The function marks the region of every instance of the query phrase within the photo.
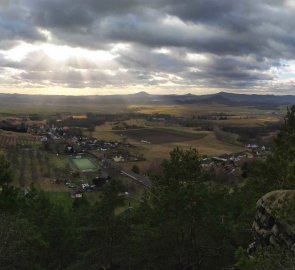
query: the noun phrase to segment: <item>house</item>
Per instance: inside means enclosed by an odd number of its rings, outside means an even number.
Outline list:
[[[141,142],[147,144],[151,144],[151,142],[145,140],[141,140]]]
[[[82,198],[83,196],[82,191],[78,190],[76,190],[71,193],[71,198],[75,199],[76,198]]]
[[[45,136],[41,137],[40,141],[43,142],[47,142],[48,140],[49,139]]]
[[[25,145],[21,145],[21,148],[22,150],[31,151],[33,150],[33,146],[30,144],[23,144]]]
[[[116,162],[123,162],[126,160],[121,156],[116,156],[112,158],[114,159],[113,160]]]
[[[111,178],[110,176],[106,174],[102,174],[102,175],[95,177],[92,181],[93,184],[97,187],[101,187],[107,183]]]
[[[227,162],[227,159],[218,157],[212,157],[212,160],[215,162],[219,163],[223,163]]]
[[[246,148],[251,149],[256,149],[260,147],[256,144],[248,144],[247,143]]]

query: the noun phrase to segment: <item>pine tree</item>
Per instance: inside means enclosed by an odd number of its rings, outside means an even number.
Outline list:
[[[268,173],[272,177],[273,177],[275,182],[283,186],[293,186],[294,188],[295,182],[295,104],[290,108],[288,108],[287,115],[285,116],[284,123],[280,129],[277,135],[274,140],[274,143],[272,152],[273,152],[268,161],[268,170],[264,173]]]

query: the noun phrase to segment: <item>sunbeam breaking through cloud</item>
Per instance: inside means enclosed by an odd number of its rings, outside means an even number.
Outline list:
[[[1,75],[0,88],[1,92],[46,93],[52,89],[57,93],[87,94],[92,93],[132,93],[143,89],[148,92],[173,93],[203,93],[228,90],[232,92],[255,93],[273,93],[277,94],[292,93],[295,71],[294,28],[294,5],[292,1],[277,1],[253,0],[242,2],[231,0],[213,0],[205,1],[197,0],[173,1],[161,0],[148,2],[137,0],[120,1],[116,0],[105,2],[90,0],[83,1],[61,0],[32,0],[16,1],[12,0],[0,2],[0,63]]]

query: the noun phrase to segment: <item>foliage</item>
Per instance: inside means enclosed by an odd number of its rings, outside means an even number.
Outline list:
[[[278,247],[267,247],[258,249],[253,257],[249,257],[246,251],[241,248],[236,252],[238,260],[237,267],[240,270],[287,270],[285,269],[291,270],[295,270],[295,256],[294,251],[289,251],[277,246]]]
[[[133,165],[132,167],[132,171],[135,173],[139,174],[140,173],[140,169],[137,165]]]
[[[290,185],[294,187],[295,181],[295,105],[288,109],[287,114],[285,118],[284,123],[280,129],[274,141],[273,152],[268,161],[268,170],[271,174],[274,181],[282,186]]]
[[[3,154],[0,154],[0,186],[4,185],[5,184],[10,183],[12,180],[12,173],[10,168],[10,164],[7,160]]]
[[[229,194],[227,189],[217,190],[210,188],[206,183],[209,177],[202,171],[200,157],[196,150],[191,149],[185,151],[178,148],[171,152],[170,159],[163,162],[163,169],[160,174],[152,176],[153,188],[146,192],[138,206],[134,208],[124,206],[125,200],[122,196],[124,189],[121,183],[113,180],[108,183],[102,192],[100,202],[94,205],[89,204],[85,198],[79,201],[75,200],[71,206],[31,187],[30,193],[25,196],[17,189],[6,186],[0,194],[0,208],[12,218],[19,219],[27,225],[19,229],[24,240],[20,241],[22,245],[26,246],[24,257],[34,254],[30,269],[150,269],[219,269],[234,262],[234,251],[239,245],[243,245],[249,241],[249,235],[245,229],[249,223],[250,213],[243,215],[243,210],[249,202],[250,193],[235,192],[234,195]],[[9,266],[6,261],[0,258],[4,269],[15,269]],[[8,256],[13,256],[13,248]]]
[[[238,142],[239,136],[237,134],[228,132],[222,130],[217,126],[215,126],[214,129],[214,133],[217,139],[223,141],[227,143],[233,144],[237,144]]]
[[[32,251],[39,249],[41,244],[38,234],[36,234],[35,229],[26,219],[18,218],[10,214],[2,213],[0,215],[0,269],[6,270],[14,269],[16,270],[21,269],[26,270],[37,269],[41,269],[39,264],[36,261],[38,255]]]
[[[251,187],[252,196],[257,198],[272,190],[283,189],[292,189],[295,185],[295,105],[288,109],[287,114],[284,120],[284,123],[277,134],[274,140],[272,152],[266,161],[254,162],[245,164],[243,168],[243,173]],[[295,256],[294,251],[287,250],[283,247],[270,245],[265,247],[265,245],[259,247],[257,251],[250,257],[244,249],[240,248],[237,252],[238,263],[237,264],[237,269],[242,270],[262,270],[267,269],[272,270],[295,269]],[[284,207],[285,211],[280,212],[280,216],[289,216],[290,211],[288,207]]]

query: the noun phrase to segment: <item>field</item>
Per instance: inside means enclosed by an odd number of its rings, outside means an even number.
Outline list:
[[[122,166],[129,169],[136,163],[143,172],[154,160],[166,158],[175,147],[180,147],[184,149],[196,148],[201,155],[215,156],[227,153],[239,152],[245,150],[242,141],[235,139],[246,129],[268,127],[282,120],[282,114],[286,108],[272,107],[265,108],[252,106],[231,106],[223,104],[208,103],[188,104],[177,103],[157,104],[145,104],[127,103],[118,104],[70,103],[65,104],[61,103],[46,103],[33,105],[25,104],[14,104],[10,106],[3,104],[0,111],[4,113],[3,119],[12,114],[19,116],[23,114],[36,113],[45,122],[52,117],[62,118],[58,113],[71,113],[74,119],[78,120],[86,118],[89,112],[100,115],[102,125],[94,122],[95,130],[89,130],[82,128],[84,135],[107,141],[116,141],[133,146],[122,150],[129,152],[130,156],[142,156],[147,160],[143,161],[123,162]],[[5,150],[17,145],[32,145],[32,151],[28,152],[26,147],[19,147],[19,153],[10,155],[10,159],[15,163],[15,177],[17,184],[21,186],[27,186],[32,182],[43,190],[53,192],[64,189],[60,186],[51,183],[53,178],[66,179],[63,172],[73,169],[80,172],[87,171],[96,171],[99,167],[90,159],[86,158],[69,160],[68,157],[57,156],[56,154],[42,153],[39,148],[40,142],[31,135],[4,131],[0,131],[0,149]],[[230,140],[219,134],[217,130],[224,131],[222,135],[232,135]],[[110,158],[118,154],[110,150]],[[134,113],[142,113],[147,115],[139,115]],[[105,117],[109,113],[112,117]],[[271,132],[263,136],[270,136]],[[241,126],[240,130],[235,129]]]
[[[94,133],[93,131],[91,135],[100,140],[113,141],[120,140],[121,138],[119,133],[113,132],[112,128],[113,126],[113,122],[106,122],[104,125],[96,126]]]
[[[142,129],[139,129],[120,131],[120,134],[129,138],[139,141],[144,141],[155,144],[169,143],[174,142],[179,142],[197,140],[202,138],[206,136],[208,134],[204,133],[197,133],[187,132],[182,130],[170,128],[146,128]]]
[[[64,209],[68,210],[69,209],[72,207],[73,200],[71,198],[69,192],[48,192],[46,193],[50,201],[54,204],[58,204],[63,205]]]
[[[257,115],[253,116],[246,116],[240,117],[242,116],[233,116],[228,118],[228,119],[220,121],[221,120],[216,120],[210,121],[213,123],[220,126],[238,126],[249,127],[262,126],[266,124],[272,124],[281,121],[281,117],[277,116],[267,115]]]
[[[48,154],[40,150],[23,150],[14,148],[6,149],[7,157],[11,163],[12,167],[14,182],[15,186],[26,187],[32,184],[36,187],[41,189],[45,191],[67,191],[64,185],[58,184],[53,184],[52,181],[54,179],[67,177],[64,171],[64,166],[57,167],[54,161],[53,157],[57,157],[56,156]],[[65,158],[60,156],[60,164],[65,164],[63,160]]]
[[[238,145],[226,143],[218,140],[213,132],[206,132],[207,136],[202,136],[202,138],[188,141],[176,142],[165,143],[157,144],[145,144],[137,141],[129,141],[136,146],[136,152],[144,154],[146,161],[134,163],[133,162],[126,163],[122,165],[127,169],[131,169],[134,164],[138,165],[142,171],[148,168],[154,160],[160,160],[169,157],[169,153],[176,147],[180,147],[184,149],[196,148],[201,155],[206,155],[213,156],[220,155],[226,153],[233,153],[243,151],[244,149],[243,145]]]
[[[128,105],[128,108],[133,111],[138,113],[151,114],[167,114],[177,116],[189,116],[193,114],[204,115],[209,115],[218,113],[231,114],[242,116],[246,116],[267,115],[271,115],[273,111],[255,107],[249,106],[232,106],[221,104],[217,104],[214,103],[210,104],[185,104],[181,105],[177,104],[170,105],[164,104],[158,104],[157,106],[151,105],[140,105],[134,104]],[[284,107],[279,110],[276,110],[276,112],[284,111]]]
[[[98,167],[93,161],[87,158],[71,158],[70,160],[77,170],[82,171],[92,171],[97,169]]]
[[[218,139],[213,131],[198,131],[192,128],[177,126],[166,126],[162,123],[145,121],[140,123],[143,128],[137,129],[130,129],[117,131],[112,129],[113,123],[110,122],[102,126],[96,126],[95,136],[100,139],[104,139],[111,138],[115,140],[123,141],[133,145],[136,147],[128,149],[132,155],[138,155],[143,154],[146,160],[147,161],[135,162],[126,162],[121,165],[126,169],[131,169],[135,163],[143,171],[148,168],[153,161],[159,159],[168,158],[171,151],[178,146],[184,149],[195,148],[198,150],[201,155],[207,155],[212,156],[243,151],[244,147],[242,145],[234,143],[227,143]],[[138,124],[141,122],[133,120],[133,122]]]
[[[123,141],[131,144],[136,147],[129,149],[130,153],[134,155],[138,155],[143,154],[146,160],[141,162],[125,162],[122,166],[127,169],[131,169],[135,163],[143,171],[148,168],[151,163],[156,159],[168,158],[169,154],[174,148],[178,146],[184,149],[192,148],[196,148],[201,155],[207,155],[212,156],[243,151],[244,149],[243,145],[227,143],[218,139],[213,131],[196,131],[195,128],[182,127],[177,125],[166,126],[163,122],[158,121],[154,122],[134,119],[131,121],[126,122],[131,125],[134,124],[142,127],[137,129],[117,130],[113,130],[114,122],[108,122],[101,126],[97,126],[93,135],[97,138],[103,140],[112,140]]]
[[[69,103],[48,103],[36,104],[32,107],[32,103],[26,104],[28,103],[14,103],[8,104],[0,104],[0,113],[8,114],[12,115],[27,114],[36,114],[46,116],[53,115],[57,113],[69,112],[77,114],[84,114],[88,112],[92,112],[100,114],[109,113],[113,114],[114,113],[127,113],[131,111],[129,110],[125,104],[116,104],[113,106],[101,104],[98,105],[94,104],[81,104],[83,103],[73,104],[69,105]]]
[[[40,141],[39,141],[32,136],[24,134],[21,134],[13,132],[6,132],[2,131],[1,133],[0,131],[0,148],[4,148],[11,147],[18,145],[40,145]]]

